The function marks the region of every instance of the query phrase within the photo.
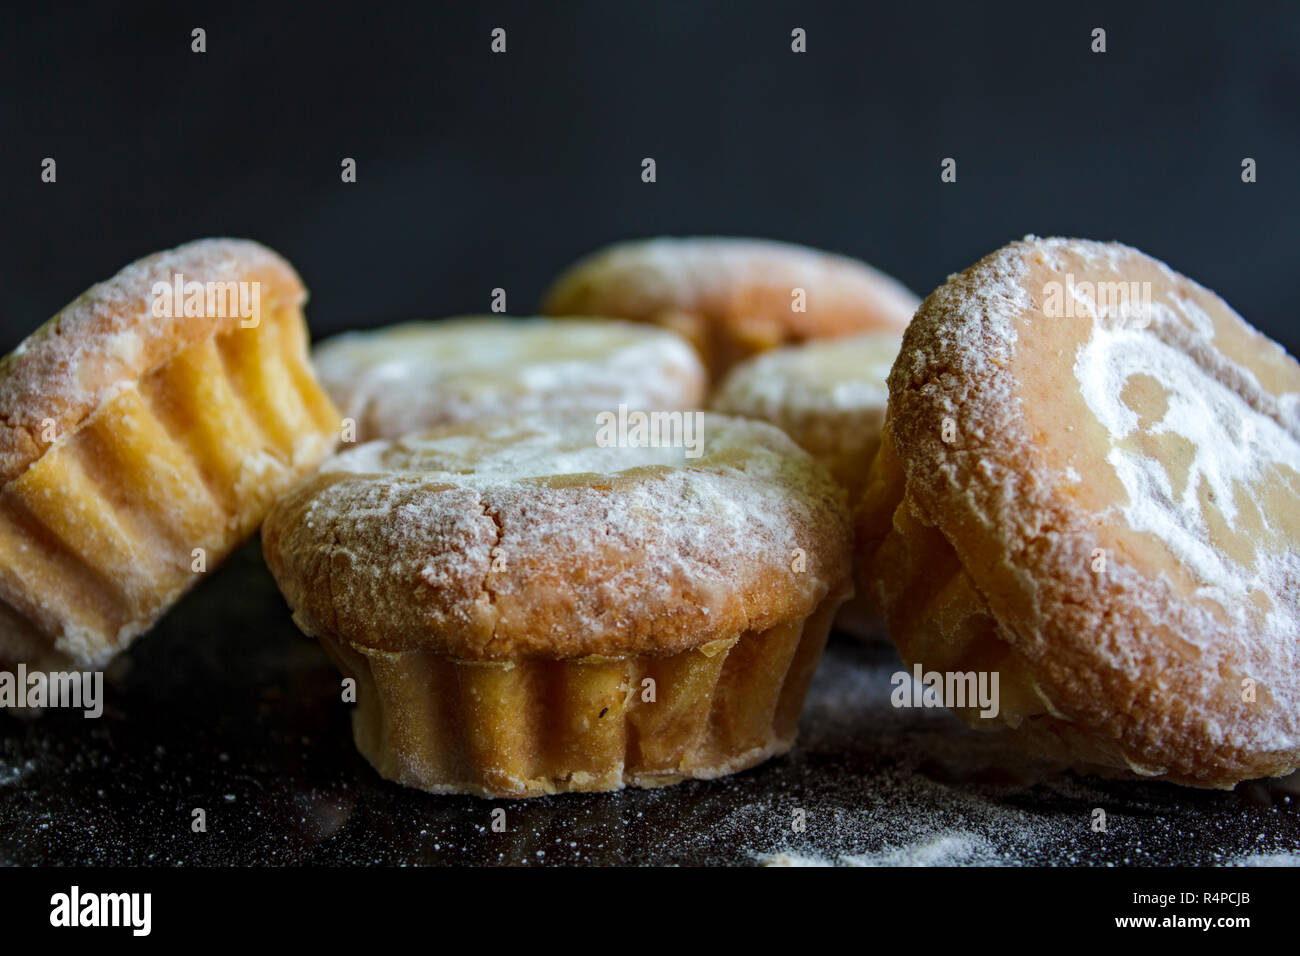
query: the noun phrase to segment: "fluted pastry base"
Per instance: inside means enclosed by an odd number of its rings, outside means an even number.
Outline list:
[[[341,642],[325,633],[318,637],[345,675],[357,681],[357,707],[353,715],[354,739],[359,750],[384,778],[431,792],[517,798],[571,791],[602,791],[672,784],[688,778],[715,778],[751,767],[792,747],[807,689],[818,664],[840,595],[825,600],[809,618],[672,655],[502,662],[459,661],[427,650],[386,652]]]
[[[46,666],[69,662],[85,668],[99,666],[148,627],[185,591],[203,576],[195,570],[195,548],[210,571],[256,529],[276,498],[329,454],[337,438],[337,413],[307,367],[305,333],[297,310],[267,311],[258,330],[237,329],[181,352],[134,386],[123,388],[0,493],[0,663],[25,661]]]

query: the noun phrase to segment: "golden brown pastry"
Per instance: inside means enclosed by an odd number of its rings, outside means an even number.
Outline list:
[[[850,529],[838,490],[818,463],[767,424],[701,413],[703,441],[699,448],[602,444],[592,415],[561,415],[449,425],[418,436],[364,445],[337,456],[273,510],[263,531],[265,556],[302,629],[318,637],[358,690],[353,732],[359,749],[384,777],[427,790],[507,797],[666,784],[693,777],[716,777],[754,765],[791,747],[805,694],[836,608],[849,590]]]
[[[886,380],[901,345],[901,332],[874,332],[774,349],[755,356],[734,367],[716,389],[710,404],[715,411],[763,420],[776,425],[821,462],[855,502],[859,498],[866,483],[868,469],[878,447],[888,396]]]
[[[893,332],[873,332],[776,348],[750,358],[733,367],[716,390],[711,403],[715,411],[768,421],[777,425],[826,467],[834,479],[846,490],[849,502],[858,502],[866,485],[868,468],[877,451],[888,398],[886,379],[900,348],[901,334]],[[861,592],[844,604],[833,626],[864,637],[883,638],[883,628],[873,604]]]
[[[302,305],[307,295],[297,275],[281,257],[254,242],[210,238],[142,259],[80,296],[0,362],[0,661],[97,667],[146,629],[188,588],[254,532],[275,498],[328,454],[336,441],[337,415],[309,368]]]
[[[1026,748],[1086,769],[1135,774],[1205,787],[1229,787],[1242,779],[1289,773],[1300,760],[1300,365],[1211,292],[1142,253],[1119,244],[1031,237],[997,251],[933,292],[917,313],[889,379],[890,403],[884,438],[859,515],[864,586],[882,606],[904,661],[935,671],[997,671],[1000,675],[1000,720]],[[968,709],[962,713],[973,724],[989,723]]]
[[[655,323],[679,331],[697,347],[715,381],[738,361],[769,348],[812,339],[837,337],[870,330],[903,330],[920,300],[898,282],[857,260],[793,244],[765,240],[706,238],[662,238],[622,243],[602,249],[575,264],[557,279],[544,301],[544,312],[553,315],[602,315]]]
[[[357,423],[357,441],[396,437],[448,423],[542,411],[617,409],[621,403],[638,410],[695,409],[704,401],[705,370],[689,344],[671,331],[625,322],[591,319],[516,319],[483,316],[430,322],[412,322],[375,331],[352,333],[334,338],[317,347],[313,356],[321,381],[344,415]]]

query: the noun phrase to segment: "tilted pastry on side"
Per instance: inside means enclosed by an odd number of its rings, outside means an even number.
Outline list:
[[[904,661],[933,671],[999,671],[1002,721],[1027,748],[1087,769],[1128,772],[1197,786],[1228,787],[1243,779],[1288,773],[1300,765],[1300,365],[1208,290],[1125,245],[1032,237],[999,250],[936,290],[919,309],[890,377],[890,405],[882,444],[859,515],[863,586],[881,603]]]
[[[870,330],[902,330],[920,301],[900,283],[860,261],[790,243],[753,239],[701,237],[697,238],[664,238],[620,243],[598,251],[575,264],[556,280],[545,300],[544,312],[554,315],[602,315],[655,323],[680,331],[697,347],[715,381],[738,361],[769,348],[812,339],[837,337]]]
[[[357,422],[357,441],[396,437],[448,423],[542,411],[617,409],[620,403],[637,410],[696,408],[704,401],[705,373],[696,354],[682,338],[667,330],[626,322],[590,319],[515,319],[483,316],[428,322],[412,322],[375,331],[350,333],[327,341],[315,348],[314,361],[322,382],[345,416]]]
[[[302,305],[307,295],[297,275],[281,257],[254,242],[209,238],[139,260],[76,299],[0,362],[0,662],[98,667],[156,621],[169,605],[255,531],[274,499],[327,455],[337,439],[337,414],[310,370]]]
[[[663,784],[739,771],[787,750],[832,617],[849,589],[850,528],[839,493],[824,469],[778,430],[764,423],[701,413],[703,442],[696,458],[689,447],[604,445],[591,414],[557,415],[452,425],[396,441],[371,443],[338,455],[273,510],[262,533],[267,560],[303,631],[318,637],[346,675],[358,681],[353,733],[361,753],[387,778],[425,790],[509,797]]]

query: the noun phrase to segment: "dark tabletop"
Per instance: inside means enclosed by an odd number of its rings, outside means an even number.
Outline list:
[[[805,710],[801,737],[792,754],[736,776],[648,791],[557,796],[523,803],[428,795],[381,780],[355,751],[335,669],[318,646],[298,633],[254,542],[212,576],[110,670],[104,715],[95,721],[65,710],[25,719],[0,714],[0,862],[15,864],[819,864],[1300,864],[1300,778],[1243,784],[1232,792],[1200,791],[1162,784],[1109,781],[1056,772],[1016,757],[996,734],[975,733],[941,710],[895,710],[889,703],[889,675],[900,667],[892,649],[834,636]],[[507,832],[491,830],[491,809],[506,807]],[[205,809],[207,833],[191,832],[192,810]],[[1093,830],[1096,809],[1106,812],[1106,832]]]

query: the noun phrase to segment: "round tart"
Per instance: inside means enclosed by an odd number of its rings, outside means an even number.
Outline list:
[[[928,671],[998,671],[1001,689],[1000,720],[1026,748],[1086,769],[1135,774],[1210,788],[1293,771],[1300,755],[1300,365],[1212,293],[1146,255],[1123,245],[1032,237],[999,250],[942,286],[920,307],[891,374],[888,421],[859,516],[864,585],[883,608],[903,659]],[[968,709],[961,713],[975,725],[990,723]]]
[[[701,413],[703,442],[695,458],[682,447],[602,446],[591,415],[563,415],[452,425],[392,442],[374,442],[339,455],[274,509],[263,531],[265,556],[302,629],[318,638],[358,689],[353,732],[361,753],[387,778],[424,790],[509,797],[663,784],[738,772],[788,748],[835,609],[849,590],[850,530],[838,490],[820,465],[768,424]]]
[[[720,412],[764,420],[775,424],[822,463],[846,491],[850,502],[858,501],[866,484],[868,468],[878,450],[888,397],[886,379],[901,345],[901,333],[874,332],[777,348],[748,359],[731,369],[714,394],[711,407]],[[861,636],[881,637],[881,623],[871,602],[859,593],[842,606],[834,626]]]
[[[338,415],[310,371],[302,306],[307,294],[294,270],[280,256],[253,242],[210,238],[142,259],[80,296],[0,361],[0,661],[98,667],[147,628],[184,592],[255,531],[274,499],[333,450]]]
[[[358,441],[397,437],[443,424],[538,411],[616,409],[621,403],[638,410],[694,408],[702,402],[705,388],[704,369],[688,344],[674,333],[631,323],[584,319],[507,319],[477,317],[399,325],[378,331],[353,333],[334,338],[316,348],[314,359],[322,383],[347,418],[356,422]]]
[[[608,315],[665,325],[685,335],[698,349],[715,380],[737,362],[753,354],[779,345],[870,330],[902,330],[920,301],[899,282],[856,260],[789,243],[733,238],[660,238],[619,244],[600,250],[570,268],[556,281],[545,300],[544,311],[554,315]]]

